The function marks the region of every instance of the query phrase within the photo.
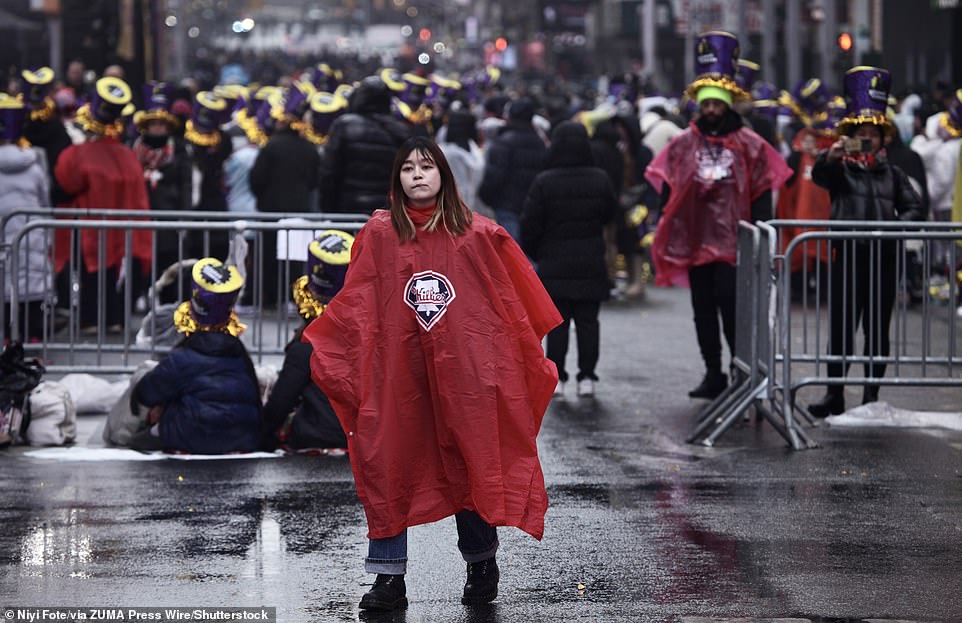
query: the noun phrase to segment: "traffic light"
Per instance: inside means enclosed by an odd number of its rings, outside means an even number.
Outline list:
[[[843,32],[838,36],[838,40],[837,40],[839,48],[844,52],[850,51],[853,45],[853,39],[851,34],[847,32]]]
[[[503,52],[507,49],[508,44],[507,40],[503,37],[498,37],[495,42],[495,47],[499,52]]]

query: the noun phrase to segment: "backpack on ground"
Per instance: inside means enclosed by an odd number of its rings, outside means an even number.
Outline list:
[[[37,358],[25,358],[23,346],[18,342],[10,342],[0,354],[0,448],[19,442],[29,426],[30,416],[29,395],[40,383],[45,368]]]

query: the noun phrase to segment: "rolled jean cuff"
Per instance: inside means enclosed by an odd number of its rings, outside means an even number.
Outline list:
[[[465,562],[470,563],[480,562],[494,557],[499,547],[499,542],[497,538],[490,546],[479,552],[468,552],[462,551],[461,553]]]
[[[383,560],[377,560],[365,558],[365,572],[372,574],[403,575],[406,571],[407,559]]]

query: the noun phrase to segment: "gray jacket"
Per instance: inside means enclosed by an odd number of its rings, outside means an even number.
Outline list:
[[[40,154],[34,149],[24,149],[15,145],[0,145],[0,218],[18,209],[48,207],[49,189],[47,177],[44,171]],[[20,243],[18,274],[16,280],[12,278],[12,266],[8,263],[5,272],[4,296],[8,301],[12,294],[13,283],[17,283],[17,292],[22,300],[38,300],[51,290],[51,273],[49,256],[48,233],[42,230],[32,230]],[[11,217],[2,233],[4,245],[12,244],[26,224],[26,216]]]

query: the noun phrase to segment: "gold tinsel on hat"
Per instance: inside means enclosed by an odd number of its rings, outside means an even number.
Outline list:
[[[238,126],[246,131],[248,125],[254,121],[248,112],[247,108],[242,108],[234,113],[234,119]]]
[[[263,147],[267,143],[269,138],[257,122],[253,119],[249,119],[249,121],[242,127],[249,141],[253,144],[259,147]]]
[[[952,138],[958,138],[962,137],[962,129],[952,124],[948,113],[943,112],[940,117],[939,124]]]
[[[54,115],[56,109],[53,100],[49,97],[45,97],[43,101],[43,107],[41,108],[30,111],[29,117],[31,121],[38,121],[42,122],[50,120]]]
[[[839,134],[847,134],[854,131],[859,125],[868,124],[879,126],[887,136],[895,134],[895,127],[887,116],[883,113],[865,111],[853,116],[848,116],[840,120],[836,125],[836,129]]]
[[[151,111],[138,111],[134,114],[133,121],[134,125],[138,127],[138,129],[143,130],[148,122],[156,120],[164,121],[174,128],[179,128],[181,120],[171,113],[163,110],[153,110]]]
[[[185,127],[184,137],[190,142],[203,147],[213,147],[219,144],[221,139],[220,132],[216,131],[210,134],[205,134],[200,132],[196,129],[192,120],[187,120]]]
[[[710,86],[720,88],[730,92],[736,101],[752,101],[751,95],[739,86],[733,79],[721,74],[707,74],[698,78],[688,86],[684,93],[690,99],[697,101],[697,93],[699,89]]]
[[[200,331],[228,333],[227,334],[236,337],[242,334],[248,326],[241,323],[233,310],[226,322],[211,326],[205,326],[199,325],[193,317],[190,311],[191,305],[191,301],[184,301],[175,311],[173,323],[179,333],[183,333],[187,336]]]
[[[82,127],[86,131],[92,132],[103,136],[116,138],[122,136],[124,132],[124,126],[122,118],[110,123],[103,123],[93,119],[90,113],[90,109],[89,104],[85,104],[78,109],[76,115],[76,120]]]
[[[305,139],[316,145],[323,145],[327,143],[328,139],[327,135],[316,132],[311,126],[307,125],[304,129],[302,133]]]
[[[292,297],[300,315],[306,319],[312,320],[323,314],[327,305],[319,301],[308,286],[309,277],[305,275],[297,279],[292,285]]]

